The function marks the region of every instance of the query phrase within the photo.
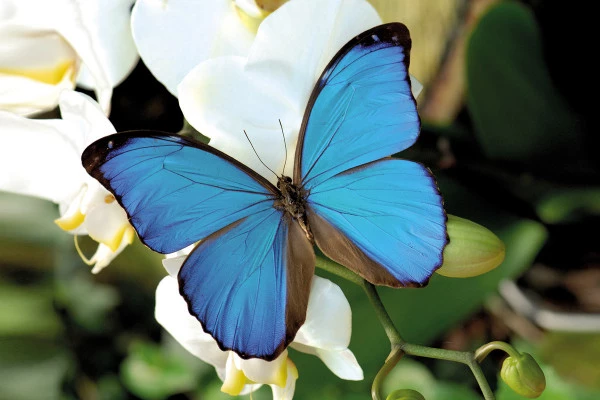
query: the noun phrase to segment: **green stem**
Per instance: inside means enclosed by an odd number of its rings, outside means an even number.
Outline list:
[[[384,398],[381,392],[381,388],[384,380],[386,376],[387,376],[400,360],[404,354],[400,346],[394,346],[391,352],[387,357],[386,361],[377,374],[373,382],[371,392],[373,400],[380,400]]]
[[[499,341],[496,341],[485,344],[475,351],[475,358],[478,362],[482,362],[489,353],[494,350],[502,350],[510,356],[516,358],[520,357],[520,353],[512,346],[504,342]]]
[[[316,266],[324,270],[340,277],[358,285],[363,285],[363,278],[346,268],[324,257],[317,255],[316,260]]]
[[[401,346],[404,342],[382,302],[375,286],[367,281],[363,280],[362,286],[376,312],[376,314],[388,337],[393,350],[397,346]]]
[[[422,357],[458,362],[467,365],[471,370],[481,390],[485,400],[495,400],[494,395],[478,363],[477,355],[487,355],[493,348],[489,349],[484,345],[475,353],[433,348],[404,342],[381,300],[376,287],[348,269],[332,261],[321,256],[317,256],[316,265],[320,268],[363,287],[390,342],[392,349],[384,364],[375,377],[372,387],[372,400],[382,400],[381,387],[384,379],[405,354]],[[496,344],[497,348],[504,346],[510,346],[502,342],[493,342],[489,345]]]
[[[494,400],[495,397],[477,361],[475,354],[471,352],[465,352],[434,348],[408,343],[404,343],[401,348],[406,354],[415,356],[438,359],[462,363],[468,366],[471,370],[481,390],[485,400]]]

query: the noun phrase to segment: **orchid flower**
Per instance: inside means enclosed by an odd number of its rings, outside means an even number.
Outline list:
[[[245,130],[263,162],[274,171],[281,171],[286,160],[292,160],[303,115],[313,87],[324,68],[339,49],[354,36],[382,22],[372,6],[364,0],[333,0],[325,2],[316,0],[293,0],[284,4],[262,21],[247,57],[235,56],[226,56],[210,59],[199,64],[184,79],[179,86],[178,91],[181,108],[186,119],[196,130],[211,138],[210,145],[232,156],[273,182],[275,177],[258,159],[244,135]],[[279,119],[283,125],[288,151],[286,156]],[[288,161],[284,175],[292,176],[293,163]]]
[[[58,204],[61,216],[55,221],[60,228],[75,235],[87,234],[99,244],[97,250],[88,263],[94,265],[92,272],[98,272],[112,261],[134,238],[134,230],[130,225],[125,212],[110,193],[86,173],[81,164],[81,152],[94,140],[115,132],[114,128],[96,102],[84,94],[68,90],[62,93],[59,99],[60,108],[63,119],[41,120],[29,119],[7,112],[0,112],[0,143],[0,170],[12,172],[0,175],[0,190],[43,198]]]
[[[93,89],[104,112],[108,115],[113,88],[129,74],[139,59],[130,32],[130,8],[133,0],[89,0],[85,1],[67,0],[0,0],[0,109],[26,115],[54,108],[63,89],[73,89],[77,83],[86,88]]]
[[[210,58],[226,55],[246,56],[261,20],[283,0],[270,1],[267,10],[260,8],[254,0],[168,0],[137,0],[132,13],[132,28],[134,40],[142,59],[156,78],[173,94],[177,96],[177,86],[189,71],[199,63]]]
[[[156,303],[155,316],[158,322],[185,348],[191,353],[202,360],[214,366],[223,383],[221,390],[231,395],[245,394],[254,391],[263,384],[269,384],[273,391],[273,399],[292,399],[298,372],[286,350],[276,359],[270,362],[259,359],[244,360],[232,351],[222,351],[215,340],[209,334],[204,332],[198,320],[189,313],[187,304],[179,292],[176,276],[185,256],[164,259],[165,266],[171,275],[166,277],[159,283],[156,293]],[[363,373],[352,352],[348,349],[351,333],[351,310],[348,302],[340,288],[329,280],[315,276],[313,279],[305,323],[299,330],[291,347],[303,352],[316,355],[322,359],[332,372],[342,379],[353,380],[363,380]]]
[[[168,0],[138,0],[133,8],[132,17],[132,27],[135,43],[144,62],[153,74],[173,95],[178,96],[178,86],[186,75],[196,66],[203,61],[222,56],[236,56],[247,57],[261,23],[280,7],[286,6],[286,0],[257,1],[253,0]],[[362,10],[366,10],[371,23],[362,25],[370,27],[382,23],[372,8],[363,1],[358,2],[352,1],[343,8],[348,10],[359,4],[356,15]],[[299,18],[288,29],[310,31],[312,24],[312,18],[306,21]],[[360,32],[360,27],[343,27],[351,32],[347,39]],[[318,14],[325,10],[330,10],[328,5],[321,4],[321,7],[311,8]],[[290,44],[289,52],[300,53],[302,48],[295,48],[295,42]],[[307,39],[301,45],[313,45],[318,44]],[[414,80],[415,85],[421,86]]]

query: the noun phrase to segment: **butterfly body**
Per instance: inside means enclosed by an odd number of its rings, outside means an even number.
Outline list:
[[[283,176],[278,177],[277,188],[280,192],[280,196],[274,202],[274,208],[287,212],[300,226],[304,232],[308,240],[312,243],[315,241],[308,223],[306,212],[306,203],[308,195],[308,192],[301,187],[294,184],[291,177],[281,175]]]
[[[161,253],[171,253],[198,242],[182,265],[178,277],[181,295],[186,299],[190,312],[215,339],[223,350],[232,350],[244,358],[274,359],[287,347],[304,321],[315,264],[315,243],[326,256],[350,269],[371,283],[393,287],[423,286],[442,263],[442,251],[448,241],[443,202],[430,171],[419,163],[389,157],[413,145],[419,135],[420,123],[408,73],[410,38],[406,27],[398,22],[374,27],[352,39],[334,56],[316,83],[307,105],[298,138],[292,177],[280,175],[275,185],[242,163],[212,147],[180,136],[152,131],[123,132],[103,138],[89,146],[81,157],[87,171],[111,191],[126,211],[141,240],[150,248]]]

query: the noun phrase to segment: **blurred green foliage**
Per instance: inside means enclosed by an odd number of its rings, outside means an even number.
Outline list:
[[[590,227],[598,231],[600,204],[600,177],[595,140],[580,107],[573,107],[573,88],[565,91],[549,58],[547,38],[557,37],[553,29],[563,29],[566,36],[569,28],[550,23],[558,14],[548,14],[545,2],[504,1],[487,10],[469,37],[466,56],[468,97],[463,111],[450,126],[434,126],[425,121],[421,141],[402,156],[426,162],[435,173],[449,213],[473,220],[495,232],[506,244],[506,259],[499,268],[476,278],[456,279],[434,276],[426,289],[380,290],[382,299],[405,340],[423,344],[435,342],[479,311],[502,279],[516,279],[542,256],[580,259],[580,255],[565,254],[583,242]],[[191,399],[214,400],[231,398],[219,391],[221,384],[213,369],[186,353],[153,319],[154,289],[164,273],[158,256],[137,242],[97,276],[90,275],[89,269],[76,255],[71,238],[51,223],[58,215],[56,207],[48,202],[0,193],[0,400],[75,399]],[[289,351],[301,374],[295,390],[297,399],[366,399],[373,379],[389,351],[388,341],[360,287],[318,271],[341,286],[353,307],[353,333],[351,347],[366,374],[363,382],[345,382],[334,376],[316,357]],[[600,398],[599,335],[580,336],[548,334],[537,349],[523,342],[516,345],[540,358],[547,380],[547,389],[540,399],[555,400]],[[141,65],[116,91],[111,118],[119,129],[158,127],[177,132],[183,121],[169,93],[148,83],[154,80]],[[441,365],[404,359],[387,378],[385,393],[401,388],[417,389],[428,399],[479,399],[472,377],[463,365]],[[172,106],[165,108],[174,122],[151,120],[140,110],[147,101],[158,98]],[[500,362],[487,368],[499,400],[518,399],[504,384],[495,380]],[[451,165],[437,168],[439,139],[449,142],[455,161]],[[581,232],[559,248],[547,248],[555,234],[564,230]],[[256,400],[271,398],[270,390],[264,387],[251,397]],[[457,380],[438,379],[451,367]],[[91,244],[82,242],[83,252],[92,253]],[[481,344],[474,340],[471,349]],[[132,111],[131,104],[141,105]]]

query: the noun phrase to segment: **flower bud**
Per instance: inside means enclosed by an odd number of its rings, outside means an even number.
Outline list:
[[[392,392],[387,396],[386,400],[425,400],[422,394],[414,390],[410,389],[399,389],[401,390],[396,390]]]
[[[493,269],[502,263],[505,256],[505,248],[504,244],[496,235],[486,228],[469,220],[458,217],[448,214],[447,231],[450,240],[443,253],[443,265],[436,272],[441,275],[449,277],[465,278],[480,275]]]
[[[524,397],[531,398],[535,398],[539,397],[546,387],[545,377],[541,369],[533,357],[527,353],[522,353],[517,357],[507,357],[502,366],[501,373],[501,377],[506,384],[515,392]]]

